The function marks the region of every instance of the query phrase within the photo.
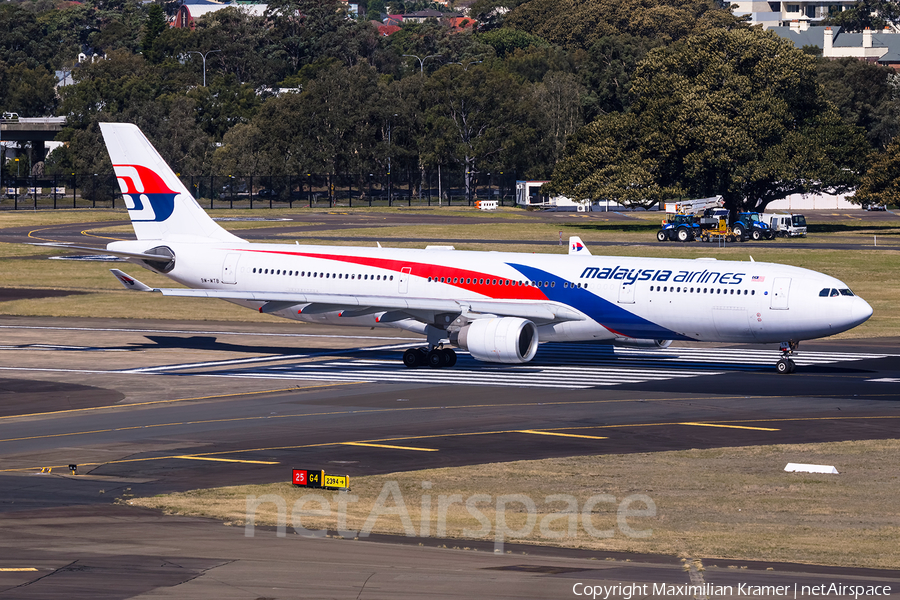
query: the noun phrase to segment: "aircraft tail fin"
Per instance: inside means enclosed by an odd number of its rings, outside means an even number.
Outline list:
[[[136,236],[140,240],[211,240],[235,243],[244,241],[221,227],[210,218],[136,125],[125,123],[99,123]]]
[[[580,255],[591,255],[591,253],[578,236],[571,236],[569,239],[569,247],[568,254],[571,255],[577,254]]]

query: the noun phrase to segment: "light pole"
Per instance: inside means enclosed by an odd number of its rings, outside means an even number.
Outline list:
[[[480,60],[478,61],[472,61],[467,63],[457,62],[447,63],[450,64],[458,64],[462,66],[464,66],[464,71],[467,71],[469,66],[471,66],[475,64],[479,64],[483,62],[484,61]]]
[[[391,176],[392,165],[391,161],[392,155],[391,137],[392,131],[392,125],[393,117],[399,116],[395,113],[389,121],[388,126],[388,194],[389,206],[392,206],[392,174]]]
[[[213,53],[217,52],[221,52],[221,50],[210,50],[205,53],[198,51],[188,51],[187,54],[197,54],[201,56],[203,60],[203,86],[206,87],[206,59],[207,55]]]
[[[430,58],[438,57],[441,55],[433,55],[425,56],[423,59],[416,55],[401,55],[404,57],[412,57],[417,59],[420,63],[420,73],[424,75],[424,62]]]

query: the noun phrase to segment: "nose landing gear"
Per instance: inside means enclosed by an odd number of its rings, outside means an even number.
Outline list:
[[[776,363],[776,371],[780,374],[789,374],[794,372],[796,368],[794,361],[790,357],[796,350],[799,344],[798,342],[792,340],[790,341],[781,343],[780,348],[783,357]]]

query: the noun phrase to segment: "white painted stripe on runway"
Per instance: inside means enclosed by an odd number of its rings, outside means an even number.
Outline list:
[[[285,337],[343,339],[385,340],[390,341],[422,342],[422,338],[405,338],[385,336],[339,335],[292,333],[271,333],[249,332],[223,331],[179,330],[153,329],[123,328],[62,327],[48,326],[0,325],[0,329],[45,330],[75,331],[120,332],[144,333],[191,334],[222,335],[257,336],[276,337]]]

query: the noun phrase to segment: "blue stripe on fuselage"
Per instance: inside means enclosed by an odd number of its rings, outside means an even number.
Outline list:
[[[587,289],[576,287],[564,287],[561,279],[546,271],[525,265],[507,263],[532,281],[557,281],[556,287],[542,287],[541,291],[547,296],[549,300],[562,303],[580,311],[613,332],[629,337],[640,339],[692,340],[692,338],[677,333],[638,316],[619,305],[606,300]]]

